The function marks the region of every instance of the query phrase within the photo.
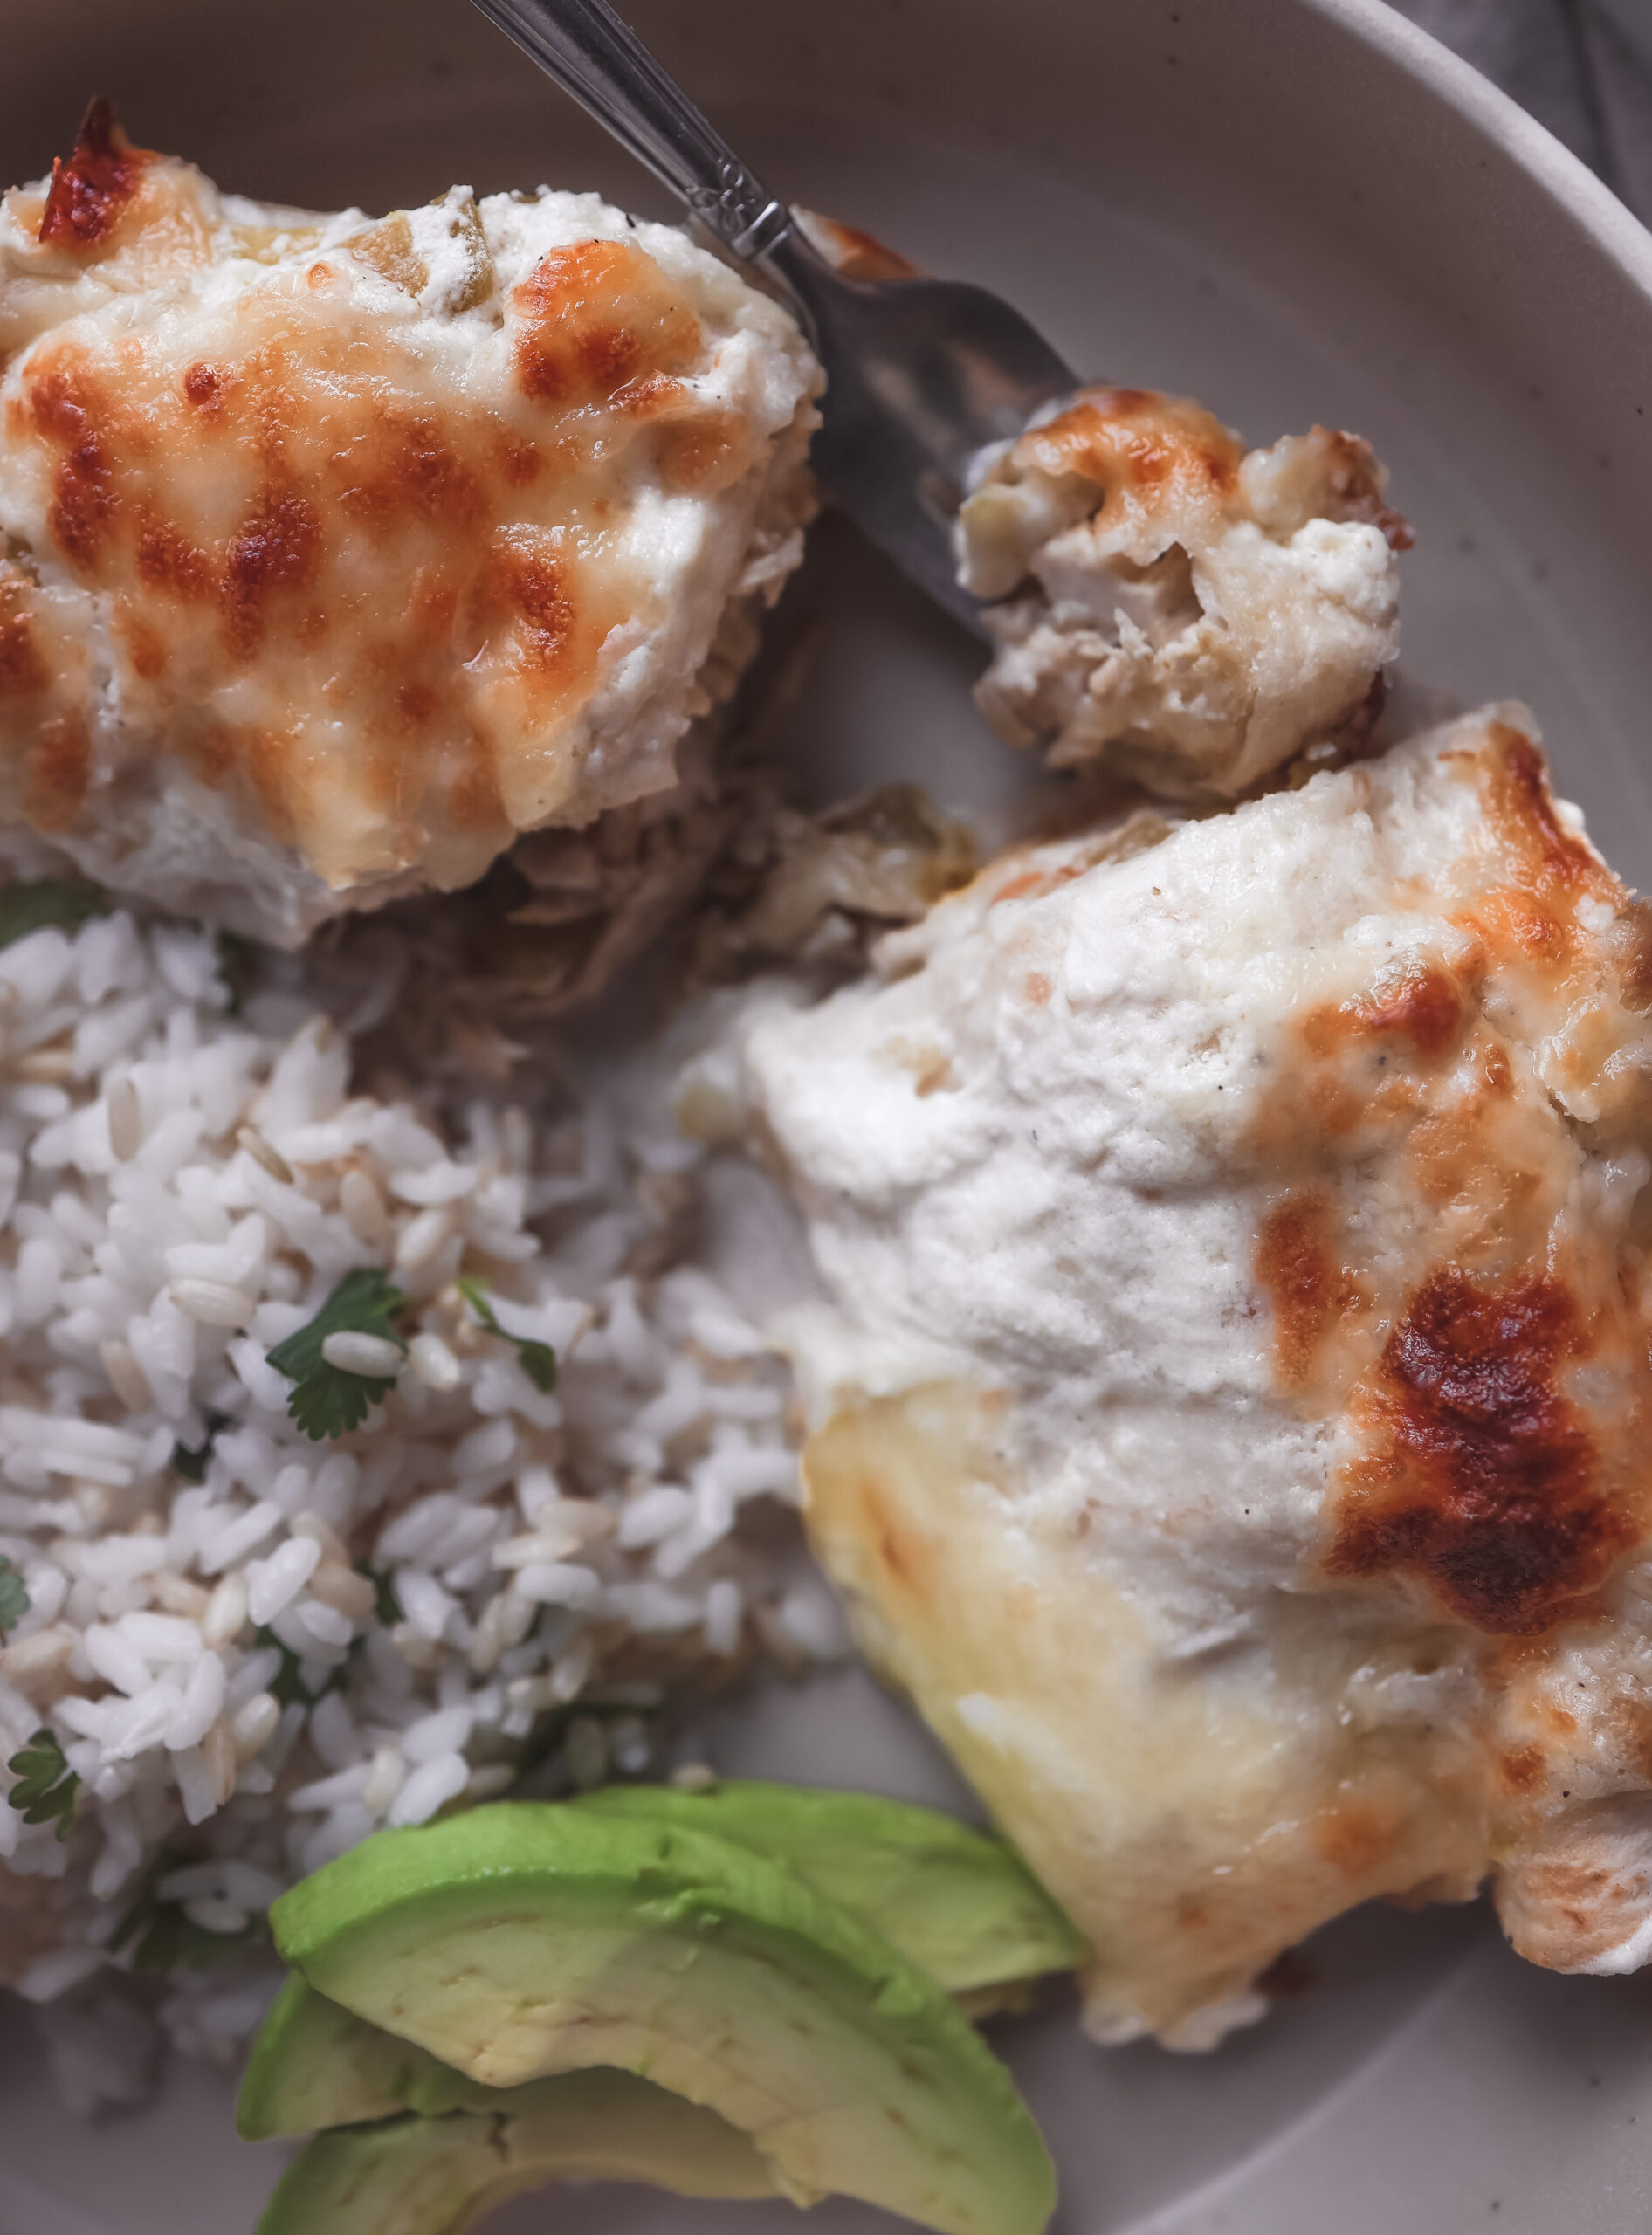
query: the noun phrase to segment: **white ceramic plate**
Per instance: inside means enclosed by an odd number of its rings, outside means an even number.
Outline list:
[[[1419,533],[1406,570],[1407,666],[1462,698],[1524,695],[1541,719],[1561,778],[1623,873],[1652,884],[1652,775],[1642,726],[1652,697],[1652,240],[1552,141],[1458,64],[1370,0],[637,0],[637,19],[778,189],[881,232],[933,268],[981,279],[1016,298],[1082,368],[1196,394],[1256,440],[1321,419],[1370,435]],[[1259,2029],[1203,2060],[1084,2046],[1063,2008],[1000,2033],[1048,2130],[1064,2177],[1059,2235],[1626,2235],[1652,2211],[1652,1988],[1551,1977],[1518,1964],[1475,1910],[1353,1916],[1313,1944],[1317,1982]],[[241,12],[210,0],[0,0],[0,170],[12,179],[44,170],[93,86],[116,96],[139,139],[192,155],[227,185],[286,200],[391,207],[465,179],[482,190],[548,179],[659,210],[654,191],[458,0],[304,0]],[[828,526],[795,595],[825,614],[829,650],[787,745],[816,798],[912,774],[953,803],[988,808],[1025,774],[980,728],[967,693],[977,655],[845,532]],[[180,2072],[155,2110],[85,2129],[50,2102],[15,2009],[0,2015],[0,2235],[235,2235],[251,2228],[279,2159],[233,2141],[229,2078]],[[951,1776],[900,1710],[851,1675],[731,1716],[718,1742],[724,1765],[949,1798]],[[589,2235],[775,2235],[797,2225],[788,2207],[692,2206],[616,2187],[520,2203],[489,2228]],[[889,2224],[857,2207],[825,2205],[809,2222],[816,2235]]]

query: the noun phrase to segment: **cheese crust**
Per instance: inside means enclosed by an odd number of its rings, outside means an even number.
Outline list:
[[[677,740],[731,686],[751,643],[745,609],[774,595],[797,558],[811,500],[804,459],[821,375],[791,319],[675,230],[634,222],[590,195],[472,196],[466,189],[374,223],[357,211],[319,217],[224,196],[190,165],[134,148],[95,108],[55,183],[6,196],[0,237],[0,812],[107,884],[287,943],[337,911],[473,881],[520,831],[575,824],[671,785]]]
[[[874,1656],[911,1694],[1031,1862],[1093,1941],[1088,2018],[1097,2034],[1201,2047],[1264,2007],[1254,1984],[1273,1957],[1335,1913],[1373,1896],[1465,1899],[1486,1879],[1520,1952],[1563,1970],[1628,1970],[1652,1955],[1652,1521],[1649,1121],[1652,1119],[1652,924],[1552,795],[1527,714],[1504,706],[1219,816],[1173,825],[1156,816],[1008,857],[880,949],[878,974],[812,1007],[774,991],[757,998],[737,1041],[752,1122],[804,1207],[829,1304],[804,1309],[789,1328],[817,1424],[805,1458],[811,1531]]]

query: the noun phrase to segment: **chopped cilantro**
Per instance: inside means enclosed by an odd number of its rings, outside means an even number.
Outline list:
[[[375,1595],[375,1618],[384,1628],[390,1628],[404,1620],[405,1616],[389,1571],[376,1570],[366,1560],[356,1562],[357,1571],[374,1585]]]
[[[313,1691],[303,1677],[301,1659],[267,1626],[258,1627],[255,1636],[260,1647],[274,1647],[281,1655],[281,1667],[266,1688],[282,1708],[291,1705],[313,1706],[344,1682],[349,1666],[348,1660],[329,1669],[320,1685]],[[349,1651],[354,1654],[362,1640],[354,1640]]]
[[[280,1654],[280,1667],[266,1688],[280,1706],[313,1707],[346,1681],[355,1657],[366,1645],[365,1633],[351,1640],[346,1660],[328,1668],[319,1686],[313,1690],[303,1675],[302,1659],[266,1625],[255,1632],[258,1647],[275,1649]],[[368,1562],[357,1562],[356,1570],[375,1585],[376,1620],[388,1628],[403,1620],[404,1615],[389,1573],[374,1569]]]
[[[488,1331],[514,1345],[521,1366],[540,1393],[549,1394],[556,1386],[558,1363],[554,1348],[540,1340],[516,1336],[500,1324],[480,1283],[472,1277],[461,1277],[457,1283],[459,1292]]]
[[[19,1779],[9,1796],[10,1805],[24,1813],[25,1824],[37,1825],[57,1819],[59,1840],[66,1840],[72,1823],[79,1777],[69,1770],[59,1740],[50,1730],[42,1727],[34,1733],[27,1746],[10,1757],[6,1766]]]
[[[41,928],[55,925],[72,926],[107,911],[107,898],[98,887],[77,879],[51,879],[15,882],[0,888],[0,947],[6,946]]]
[[[158,1881],[181,1859],[176,1854],[162,1854],[139,1895],[116,1928],[107,1944],[116,1952],[129,1950],[132,1969],[138,1972],[166,1972],[181,1969],[204,1970],[236,1956],[260,1950],[269,1943],[269,1929],[263,1915],[253,1915],[240,1931],[223,1934],[210,1932],[186,1916],[179,1904],[162,1901],[156,1890]]]
[[[224,1428],[231,1424],[229,1416],[208,1409],[203,1416],[203,1440],[197,1447],[190,1448],[179,1441],[175,1444],[171,1457],[173,1469],[188,1482],[196,1484],[203,1483],[215,1440]]]
[[[196,1924],[177,1905],[157,1903],[151,1919],[132,1952],[132,1968],[138,1972],[167,1972],[181,1969],[206,1970],[235,1956],[262,1949],[270,1943],[269,1929],[261,1916],[251,1918],[246,1925],[235,1933],[215,1933]]]
[[[31,1601],[12,1561],[0,1555],[0,1638],[19,1623],[29,1611]]]
[[[516,1791],[535,1790],[528,1782],[560,1750],[570,1725],[576,1717],[643,1719],[663,1713],[663,1703],[657,1695],[647,1700],[637,1695],[647,1688],[619,1684],[582,1694],[574,1701],[555,1706],[539,1719],[529,1738],[521,1745],[515,1758]]]
[[[253,941],[232,932],[220,932],[216,939],[219,977],[227,994],[227,1014],[237,1019],[243,1014],[245,994],[257,964],[258,949]]]
[[[395,1316],[405,1308],[406,1298],[392,1286],[382,1268],[358,1268],[344,1276],[314,1318],[268,1352],[269,1362],[295,1384],[287,1400],[289,1413],[312,1440],[336,1437],[361,1424],[372,1405],[382,1400],[395,1386],[392,1379],[356,1374],[328,1365],[322,1356],[323,1343],[334,1333],[353,1331],[386,1338],[405,1353],[407,1344],[394,1324]]]

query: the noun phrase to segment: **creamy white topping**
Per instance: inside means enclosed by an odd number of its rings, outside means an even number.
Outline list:
[[[285,940],[337,910],[473,880],[520,830],[576,823],[671,784],[676,742],[737,673],[742,609],[774,595],[798,555],[810,500],[803,459],[821,376],[792,320],[672,228],[637,224],[591,195],[472,196],[462,186],[417,211],[310,217],[223,196],[190,166],[127,148],[118,135],[80,151],[82,237],[41,189],[14,190],[0,218],[0,810],[108,884]]]
[[[805,1461],[814,1535],[875,1656],[910,1690],[1006,1828],[1094,1940],[1090,2021],[1108,2039],[1146,2028],[1191,2047],[1261,2008],[1253,1983],[1273,1956],[1336,1911],[1375,1894],[1465,1897],[1490,1870],[1515,1944],[1560,1969],[1638,1963],[1652,1937],[1652,1682],[1644,1452],[1652,1416],[1644,1245],[1652,1095],[1652,927],[1549,794],[1524,710],[1508,707],[1214,818],[1073,839],[1010,856],[879,950],[878,976],[809,1007],[791,989],[758,994],[721,1067],[802,1203],[829,1298],[789,1324],[816,1426]]]

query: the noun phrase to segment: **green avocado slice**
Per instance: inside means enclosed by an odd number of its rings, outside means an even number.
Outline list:
[[[607,1787],[568,1805],[705,1828],[789,1866],[818,1892],[838,1901],[977,2012],[988,1991],[1076,1963],[1084,1952],[1083,1941],[1008,1846],[935,1811],[871,1796],[753,1781],[730,1781],[700,1792],[659,1785]],[[242,2137],[256,2141],[385,2117],[410,2108],[428,2114],[493,2108],[499,2095],[327,2000],[293,1974],[254,2040],[236,2110]]]
[[[380,2122],[410,2112],[433,2118],[460,2111],[492,2114],[508,2108],[517,2091],[489,2087],[320,1995],[299,1973],[290,1973],[251,2046],[236,2108],[237,2132],[244,2141],[265,2141],[339,2127]]]
[[[297,1972],[289,1974],[252,2043],[236,2104],[236,2128],[242,2140],[256,2142],[381,2120],[411,2108],[428,2113],[497,2108],[500,2091],[485,2090],[441,2064],[422,2049],[369,2023],[320,1994]]]
[[[324,1995],[492,2088],[599,2064],[632,2072],[717,2113],[750,2137],[789,2194],[838,2191],[891,2210],[948,2235],[1039,2235],[1054,2205],[1054,2168],[1013,2082],[941,1989],[787,1869],[707,1833],[545,1804],[495,1804],[430,1826],[378,1833],[284,1894],[270,1912],[279,1951]]]
[[[629,2073],[601,2068],[570,2073],[497,2094],[492,2114],[462,2113],[439,2117],[404,2116],[328,2132],[313,2138],[282,2177],[259,2224],[258,2235],[461,2235],[508,2197],[558,2179],[637,2181],[691,2197],[745,2199],[776,2194],[774,2177],[748,2139],[712,2114]]]
[[[571,1805],[607,1814],[653,1819],[712,1833],[788,1866],[809,1885],[884,1935],[903,1955],[953,1993],[970,1993],[1077,1966],[1089,1952],[1083,1938],[1008,1845],[934,1810],[876,1796],[761,1781],[728,1781],[696,1791],[664,1785],[609,1785],[583,1796]]]

